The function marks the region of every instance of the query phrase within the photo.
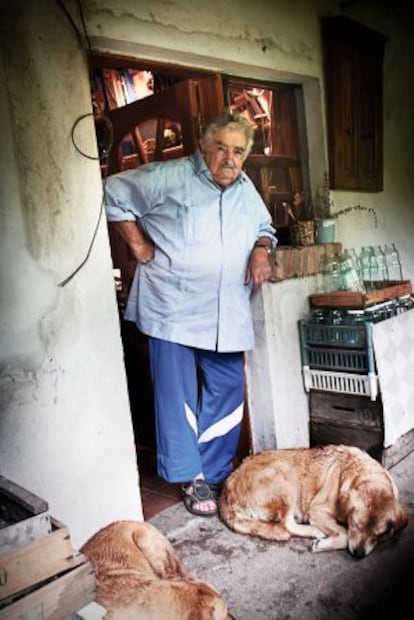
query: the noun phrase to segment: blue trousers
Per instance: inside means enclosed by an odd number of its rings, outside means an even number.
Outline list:
[[[154,402],[156,423],[157,467],[159,476],[170,482],[182,482],[189,481],[202,472],[209,483],[222,483],[232,471],[232,463],[237,451],[243,413],[245,384],[243,352],[221,353],[194,348],[149,337],[149,349],[151,372],[154,391]]]

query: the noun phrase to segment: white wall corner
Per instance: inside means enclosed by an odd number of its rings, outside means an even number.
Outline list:
[[[247,395],[253,452],[274,448],[276,444],[276,436],[274,426],[274,405],[272,401],[273,391],[271,385],[272,380],[269,353],[269,338],[267,338],[262,288],[252,295],[252,308],[255,336],[255,348],[247,353],[246,360]]]

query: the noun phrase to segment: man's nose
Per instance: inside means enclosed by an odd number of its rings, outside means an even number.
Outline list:
[[[225,163],[234,164],[235,158],[236,160],[235,153],[233,150],[227,150],[224,154],[224,161]]]

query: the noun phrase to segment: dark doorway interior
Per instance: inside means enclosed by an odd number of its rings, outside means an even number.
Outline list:
[[[254,125],[257,138],[246,165],[246,169],[269,208],[281,245],[289,243],[289,204],[295,193],[306,193],[307,177],[303,163],[304,159],[303,136],[299,133],[297,107],[301,97],[300,87],[294,85],[261,83],[208,72],[139,61],[135,59],[96,54],[91,61],[91,87],[96,126],[98,147],[102,157],[101,165],[102,177],[152,161],[164,160],[192,153],[198,146],[198,138],[207,119],[221,111],[226,106],[244,115]],[[123,319],[123,310],[136,265],[125,243],[109,226],[109,234],[116,282],[125,365],[141,482],[148,466],[148,484],[153,492],[160,481],[155,474],[155,416],[146,336],[140,333],[134,324]],[[239,451],[237,461],[242,460],[251,450],[250,427],[246,400]],[[108,142],[108,118],[113,129],[112,143]]]

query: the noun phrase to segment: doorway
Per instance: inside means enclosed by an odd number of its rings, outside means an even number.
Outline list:
[[[128,59],[104,55],[93,57],[91,70],[92,78],[92,96],[95,113],[98,144],[101,154],[108,153],[102,160],[102,177],[153,161],[160,161],[189,154],[196,150],[201,132],[208,118],[218,113],[226,106],[244,115],[255,127],[255,144],[247,163],[246,170],[266,202],[278,233],[279,243],[289,243],[288,206],[295,192],[307,192],[306,176],[303,172],[303,155],[297,121],[298,85],[266,84],[250,80],[236,79],[209,72],[185,69]],[[123,310],[136,266],[127,246],[108,223],[113,262],[116,272],[121,331],[138,462],[142,456],[155,455],[155,426],[152,391],[146,337],[139,333],[135,325],[123,319]],[[238,458],[238,462],[251,452],[249,414],[246,400]],[[108,118],[113,128],[110,144],[106,122]],[[140,462],[140,478],[143,470]]]

